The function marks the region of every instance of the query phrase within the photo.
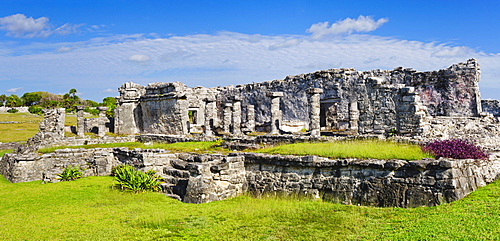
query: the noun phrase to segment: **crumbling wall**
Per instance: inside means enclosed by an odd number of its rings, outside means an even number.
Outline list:
[[[472,160],[428,159],[413,161],[391,160],[374,160],[340,159],[332,160],[315,156],[298,157],[290,156],[253,154],[245,154],[245,166],[248,184],[248,191],[257,195],[274,195],[278,193],[287,194],[304,195],[329,201],[352,205],[362,205],[392,207],[407,207],[432,206],[461,199],[469,193],[491,182],[500,177],[500,160]]]
[[[481,102],[481,106],[483,111],[492,115],[496,117],[500,117],[500,102],[497,100],[482,100]]]
[[[57,142],[65,138],[64,134],[65,132],[65,108],[60,108],[58,109],[44,109],[44,119],[39,125],[39,131],[32,138],[28,139],[27,143],[19,147],[15,152],[26,154],[34,152],[41,148],[47,147],[51,146],[54,142]]]
[[[500,177],[500,159],[494,155],[488,160],[474,160],[428,159],[412,161],[388,160],[331,159],[314,156],[300,157],[249,153],[224,155],[218,154],[205,154],[171,153],[165,150],[150,150],[119,148],[107,149],[62,149],[49,154],[39,155],[5,154],[0,164],[0,173],[11,182],[21,182],[39,180],[50,182],[57,181],[57,174],[61,173],[65,167],[77,165],[85,169],[84,175],[109,175],[112,167],[121,164],[129,164],[142,171],[153,170],[164,178],[163,189],[168,196],[190,203],[202,203],[234,197],[248,191],[257,195],[275,195],[276,193],[305,195],[330,201],[351,204],[406,207],[431,206],[457,200]]]
[[[242,129],[246,131],[271,131],[278,133],[271,120],[279,123],[281,132],[297,132],[304,129],[317,133],[310,128],[312,108],[307,90],[312,89],[322,90],[320,97],[320,125],[322,131],[350,131],[355,134],[379,134],[398,133],[408,135],[420,135],[425,129],[427,116],[449,116],[478,117],[481,112],[480,98],[478,86],[480,75],[479,65],[473,58],[466,62],[453,65],[449,68],[436,71],[420,72],[411,69],[397,68],[393,70],[383,70],[357,71],[353,69],[333,69],[287,77],[283,80],[277,80],[234,86],[211,88],[198,87],[188,88],[179,82],[171,83],[154,83],[145,88],[146,93],[139,98],[140,113],[134,112],[134,119],[138,124],[123,124],[127,126],[138,126],[138,133],[174,134],[203,133],[211,136],[212,130],[219,129],[219,133],[239,135]],[[127,112],[119,100],[118,115],[132,114],[132,110]],[[120,101],[129,93],[122,85]],[[209,113],[215,100],[215,113]],[[274,100],[274,106],[280,106],[278,111],[271,109]],[[280,94],[275,97],[269,93]],[[120,116],[118,120],[127,119]]]
[[[9,153],[4,155],[0,162],[0,172],[5,178],[14,183],[21,182],[26,182],[40,180],[47,182],[57,182],[59,177],[56,175],[62,173],[65,168],[69,166],[78,166],[83,169],[83,176],[92,176],[109,175],[113,165],[116,165],[112,149],[85,149],[59,149],[52,153],[40,155],[36,153],[24,154]]]
[[[434,117],[429,120],[426,129],[427,131],[421,136],[427,140],[443,139],[465,139],[473,142],[489,151],[500,151],[500,120],[496,117]]]

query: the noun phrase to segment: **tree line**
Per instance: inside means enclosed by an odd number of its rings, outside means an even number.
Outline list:
[[[0,104],[5,107],[18,107],[27,106],[30,113],[43,115],[43,109],[50,108],[65,108],[67,113],[75,113],[77,106],[83,106],[85,107],[84,111],[97,116],[100,112],[93,107],[103,106],[110,107],[106,113],[107,117],[114,117],[114,110],[116,107],[116,99],[112,97],[107,97],[100,103],[90,100],[82,100],[77,94],[77,89],[71,89],[63,95],[58,95],[47,92],[40,91],[38,92],[30,92],[24,93],[20,98],[18,95],[12,94],[8,96],[4,94],[0,95]],[[15,110],[10,112],[16,112]]]

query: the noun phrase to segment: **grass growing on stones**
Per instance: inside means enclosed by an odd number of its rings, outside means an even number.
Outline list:
[[[441,206],[409,209],[364,207],[343,205],[319,201],[303,200],[292,198],[269,198],[259,199],[243,196],[227,200],[197,205],[184,203],[168,198],[161,194],[148,192],[139,194],[124,193],[110,188],[114,182],[111,177],[89,177],[70,182],[42,184],[38,181],[25,183],[10,184],[0,176],[0,237],[4,240],[476,240],[480,239],[491,240],[500,240],[500,182],[498,181],[478,190],[462,200]]]
[[[258,150],[254,152],[287,155],[315,155],[332,158],[350,158],[373,159],[380,159],[387,160],[391,159],[412,160],[419,160],[423,158],[433,158],[430,154],[424,153],[418,145],[399,143],[387,141],[373,140],[355,140],[351,141],[342,141],[322,143],[299,143],[282,145]]]
[[[138,148],[145,149],[162,149],[174,151],[179,152],[198,152],[213,151],[217,150],[224,151],[221,147],[217,147],[220,143],[216,141],[207,141],[205,142],[188,142],[168,143],[170,144],[162,143],[158,143],[146,144],[138,142],[113,143],[101,144],[94,144],[79,146],[64,146],[56,147],[41,149],[38,151],[41,153],[49,153],[53,152],[58,149],[62,149],[69,148],[71,149],[76,148],[83,148],[87,149],[98,148],[107,148],[126,147],[130,149]]]

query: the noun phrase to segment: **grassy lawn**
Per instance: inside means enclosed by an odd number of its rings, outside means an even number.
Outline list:
[[[302,143],[282,145],[273,147],[256,150],[252,150],[252,152],[289,155],[315,155],[333,158],[361,158],[386,159],[419,160],[423,158],[434,158],[430,155],[423,152],[419,146],[415,145],[406,144],[383,141],[367,140],[359,140],[355,141],[348,141],[321,143]],[[229,152],[218,146],[220,142],[183,142],[167,144],[155,143],[148,145],[136,142],[129,142],[127,143],[120,143],[100,144],[80,146],[65,146],[42,149],[38,151],[41,153],[50,153],[57,149],[70,148],[106,148],[121,147],[149,149],[164,149],[179,152]]]
[[[388,141],[370,140],[354,140],[352,141],[342,141],[322,143],[300,143],[283,145],[257,150],[255,152],[272,154],[295,155],[314,155],[333,158],[362,158],[381,159],[386,160],[391,159],[414,160],[419,160],[423,158],[433,158],[433,156],[426,153],[422,152],[421,148],[417,145],[398,143]]]
[[[349,206],[325,202],[280,198],[256,199],[246,196],[204,204],[185,204],[156,193],[130,194],[111,189],[113,178],[107,177],[87,177],[76,181],[41,185],[39,181],[25,183],[11,184],[0,176],[0,237],[4,240],[361,240],[500,240],[500,182],[496,182],[480,189],[460,201],[435,207],[426,207],[410,209]]]
[[[35,115],[28,113],[0,113],[0,142],[26,141],[38,132],[39,122],[42,121],[43,117]],[[9,122],[15,122],[13,123],[7,123]]]
[[[44,118],[41,116],[28,113],[0,113],[0,142],[24,142],[37,133],[39,129],[39,124]],[[76,126],[76,116],[67,115],[66,118],[65,125],[68,126],[72,125]],[[14,123],[7,123],[12,122]]]

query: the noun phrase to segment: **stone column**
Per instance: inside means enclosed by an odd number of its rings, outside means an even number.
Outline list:
[[[81,137],[84,137],[85,130],[85,126],[84,111],[85,106],[77,106],[77,135]]]
[[[280,97],[284,96],[283,92],[270,92],[266,94],[268,95],[266,96],[271,97],[271,130],[270,134],[280,134],[280,127],[282,120],[282,114],[280,108]]]
[[[230,133],[230,127],[232,120],[232,103],[225,103],[224,108],[223,131],[225,133]]]
[[[207,136],[212,136],[214,135],[213,131],[212,127],[213,128],[215,116],[215,98],[211,98],[209,97],[204,99],[205,105],[205,118],[204,127],[205,125],[204,134]]]
[[[350,124],[350,128],[351,130],[356,132],[356,134],[358,130],[359,112],[358,107],[358,103],[356,102],[350,102],[349,112]]]
[[[242,115],[241,110],[241,102],[242,98],[239,96],[235,96],[231,99],[233,99],[233,108],[232,117],[233,131],[232,133],[236,135],[241,135],[241,119]]]
[[[246,108],[247,112],[246,119],[246,127],[248,131],[253,132],[255,131],[255,110],[254,105],[247,105]]]
[[[106,115],[106,111],[110,108],[106,107],[96,107],[98,108],[96,109],[100,111],[98,121],[98,136],[100,137],[104,137],[106,133],[106,128],[105,124],[107,119]]]
[[[320,94],[323,93],[323,89],[319,88],[311,88],[306,90],[309,95],[310,114],[309,112],[310,122],[309,127],[311,136],[316,137],[320,136]]]

